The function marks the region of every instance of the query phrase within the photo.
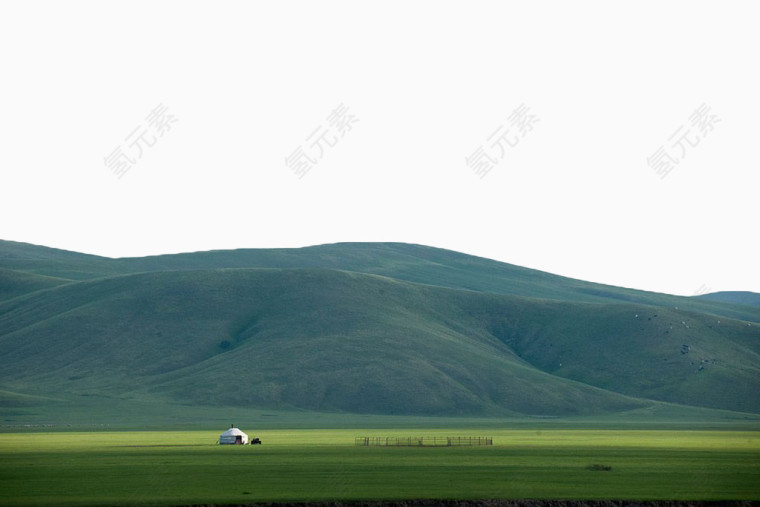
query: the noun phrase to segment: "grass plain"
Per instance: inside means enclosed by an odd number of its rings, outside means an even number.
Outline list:
[[[442,250],[403,244],[339,244],[296,249],[219,251],[133,259],[107,259],[0,240],[0,488],[0,505],[173,505],[336,500],[489,499],[760,500],[760,308],[754,293],[718,294],[724,301],[650,293],[590,283]],[[354,436],[491,436],[495,446],[452,448],[354,447]],[[217,446],[214,441],[231,421],[264,440],[263,446]]]
[[[234,504],[269,501],[441,499],[532,498],[553,499],[720,500],[760,499],[760,431],[708,431],[654,430],[417,428],[413,429],[274,429],[248,433],[264,440],[261,446],[215,446],[219,431],[133,432],[45,432],[0,434],[0,505],[131,505]],[[493,436],[493,447],[410,448],[356,447],[354,437],[365,435],[385,436],[448,435]]]

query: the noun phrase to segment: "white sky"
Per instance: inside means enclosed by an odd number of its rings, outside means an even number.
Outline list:
[[[242,247],[293,247],[344,241],[401,241],[447,248],[590,281],[686,295],[699,291],[760,290],[757,223],[760,98],[758,2],[661,2],[455,2],[202,2],[4,1],[0,13],[0,238],[114,257]],[[322,155],[305,138],[320,126],[336,136],[326,117],[341,103],[357,120]],[[502,153],[487,139],[499,126],[510,127],[509,115],[523,103],[538,121]],[[148,125],[145,117],[161,103],[176,120],[163,135],[135,140]],[[318,161],[300,180],[283,160],[299,146]],[[498,163],[480,179],[464,160],[480,146]],[[646,162],[661,145],[679,164],[662,179]],[[121,179],[114,175],[103,159],[119,147],[136,162]],[[715,117],[703,133],[689,118],[704,102]],[[681,126],[688,137],[682,150],[671,137]]]

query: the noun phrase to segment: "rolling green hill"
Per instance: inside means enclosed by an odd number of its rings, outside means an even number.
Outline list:
[[[140,259],[110,259],[3,242],[0,248],[0,412],[12,413],[85,400],[197,407],[228,406],[366,414],[498,417],[521,416],[583,416],[640,411],[663,403],[760,414],[760,308],[606,287],[427,247],[396,244],[343,244],[292,250],[250,250],[188,254]],[[745,315],[744,321],[724,316]]]
[[[602,414],[646,407],[646,399],[758,413],[758,326],[688,312],[627,304],[565,303],[424,286],[366,274],[320,269],[226,269],[145,273],[74,283],[21,296],[0,304],[0,390],[22,396],[61,398],[87,396],[178,402],[193,405],[231,405],[380,414],[469,415],[489,416]]]
[[[0,301],[13,298],[21,295],[57,286],[71,282],[71,280],[46,276],[0,268]]]
[[[0,268],[21,272],[69,280],[81,280],[123,273],[115,267],[112,259],[40,246],[4,240],[0,240]]]
[[[725,291],[721,292],[718,292],[706,294],[698,296],[700,299],[723,302],[748,306],[760,306],[760,294],[746,291]]]

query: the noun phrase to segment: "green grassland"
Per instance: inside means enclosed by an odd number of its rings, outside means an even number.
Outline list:
[[[422,415],[374,415],[345,412],[320,412],[300,410],[275,410],[250,407],[190,405],[146,400],[91,396],[70,400],[41,400],[27,397],[19,398],[0,391],[6,405],[0,416],[0,433],[60,431],[164,431],[168,429],[191,431],[224,428],[234,421],[261,430],[383,428],[408,428],[431,429],[459,428],[494,429],[508,428],[541,430],[564,429],[647,430],[707,430],[760,431],[760,415],[662,403],[654,403],[646,407],[615,413],[566,417],[528,416],[500,417],[433,417]]]
[[[530,498],[546,499],[735,500],[760,498],[760,310],[756,293],[727,293],[693,299],[594,284],[444,250],[398,243],[325,245],[307,248],[206,252],[131,259],[110,259],[0,240],[0,505],[198,504],[267,501]],[[473,435],[494,437],[494,446],[465,448],[389,448],[353,446],[355,436]],[[264,440],[263,446],[218,446],[213,443],[231,421]]]
[[[250,433],[263,439],[262,446],[217,446],[217,431],[54,433],[22,433],[0,434],[0,505],[174,504],[237,503],[260,501],[296,501],[429,498],[438,499],[531,498],[551,499],[730,500],[760,498],[760,431],[670,431],[523,429],[416,429],[264,430]],[[410,448],[354,447],[355,435],[402,436],[425,435],[481,435],[494,437],[493,447]],[[591,465],[602,465],[610,470],[593,470]]]

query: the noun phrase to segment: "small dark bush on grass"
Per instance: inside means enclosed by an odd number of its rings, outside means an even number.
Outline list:
[[[591,464],[586,467],[587,470],[594,471],[609,471],[613,468],[611,466],[600,464]]]

